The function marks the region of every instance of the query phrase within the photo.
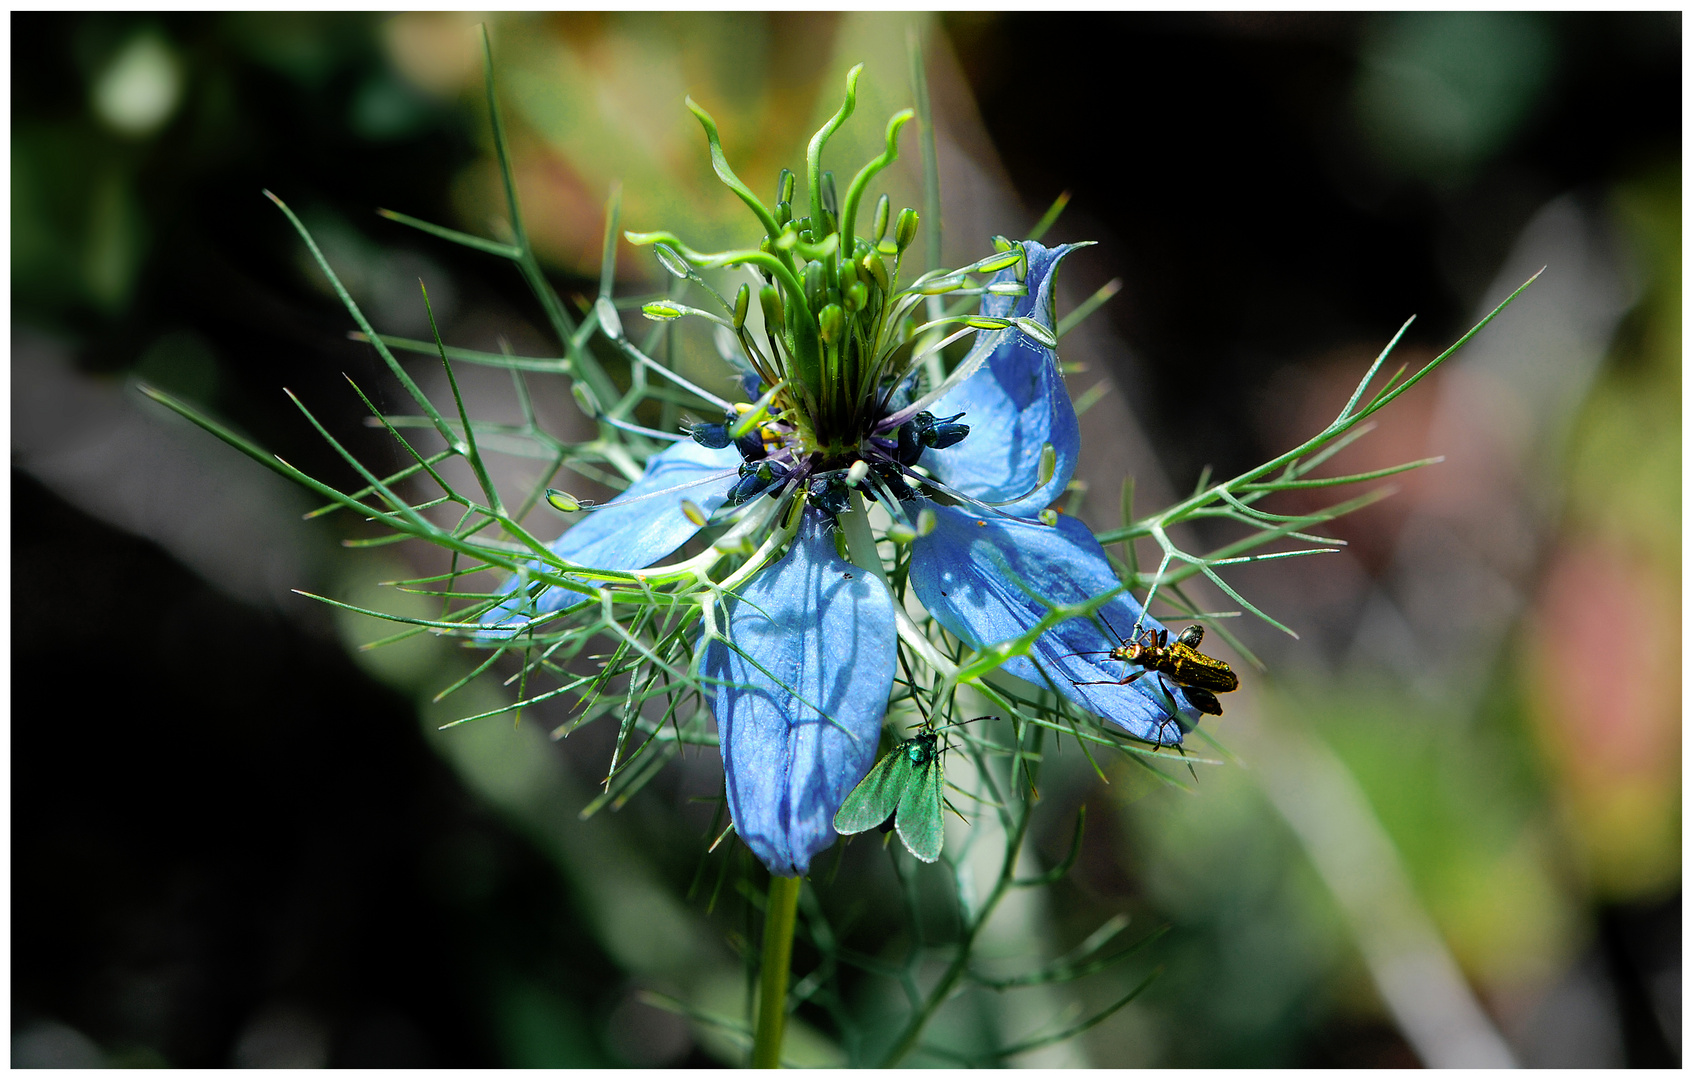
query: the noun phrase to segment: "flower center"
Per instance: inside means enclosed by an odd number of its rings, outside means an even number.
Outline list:
[[[803,426],[790,421],[786,410],[764,418],[755,405],[743,404],[726,413],[722,424],[695,424],[689,431],[694,440],[712,449],[724,449],[733,443],[744,459],[727,501],[736,506],[763,493],[778,498],[789,486],[801,487],[812,504],[830,514],[840,514],[849,504],[848,487],[867,484],[873,490],[903,502],[917,496],[907,477],[926,449],[943,449],[957,444],[969,434],[969,426],[959,422],[962,413],[940,419],[925,410],[880,432],[876,422],[854,443],[820,447],[805,437]],[[890,415],[884,405],[868,414],[883,422]]]

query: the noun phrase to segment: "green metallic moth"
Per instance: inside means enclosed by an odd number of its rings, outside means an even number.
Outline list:
[[[847,797],[834,819],[835,830],[843,835],[867,831],[894,817],[896,833],[912,855],[925,862],[936,862],[941,854],[944,836],[941,751],[938,732],[926,730],[900,744],[881,759]]]

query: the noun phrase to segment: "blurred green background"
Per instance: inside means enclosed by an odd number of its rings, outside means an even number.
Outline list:
[[[981,1049],[1115,1000],[1156,965],[1164,974],[1140,1000],[1072,1043],[1015,1062],[1054,1065],[1411,1065],[1501,1060],[1548,1066],[1666,1065],[1680,1062],[1680,671],[1681,15],[1516,12],[1400,15],[591,14],[489,18],[527,222],[563,296],[592,295],[607,191],[620,181],[628,227],[673,229],[703,249],[751,236],[746,213],[714,179],[685,92],[716,113],[734,168],[762,192],[836,104],[844,70],[864,60],[867,92],[833,162],[866,158],[888,114],[908,103],[906,33],[922,30],[937,118],[948,262],[1024,231],[1063,190],[1073,197],[1052,238],[1102,242],[1067,264],[1060,313],[1113,277],[1123,291],[1064,343],[1073,394],[1108,389],[1084,417],[1086,517],[1108,527],[1127,473],[1141,507],[1278,453],[1320,427],[1408,314],[1404,359],[1429,358],[1541,265],[1544,278],[1438,377],[1403,400],[1341,462],[1355,470],[1444,453],[1390,499],[1336,526],[1345,553],[1243,571],[1236,584],[1302,636],[1239,628],[1266,661],[1211,729],[1240,762],[1200,771],[1196,794],[1154,789],[1064,751],[1050,763],[1031,861],[1061,860],[1081,804],[1090,826],[1074,873],[996,922],[989,962],[1022,971],[1070,949],[1111,918],[1171,931],[1126,969],[1038,991],[965,993],[939,1017],[934,1042]],[[477,701],[430,702],[472,659],[440,643],[359,654],[378,631],[299,598],[294,587],[362,601],[428,555],[343,548],[358,522],[299,519],[309,499],[138,397],[137,377],[198,403],[310,473],[350,478],[280,392],[286,385],[365,455],[389,459],[341,374],[394,403],[392,388],[261,188],[294,205],[378,327],[414,336],[427,329],[414,284],[425,279],[448,341],[476,348],[549,349],[539,312],[507,268],[375,217],[380,206],[489,236],[501,226],[474,18],[454,15],[99,15],[12,15],[12,1059],[14,1065],[705,1065],[738,1061],[732,1042],[645,1002],[653,990],[730,1017],[746,1008],[741,948],[758,923],[734,882],[759,883],[743,850],[700,862],[722,773],[713,754],[686,758],[624,807],[579,821],[605,766],[605,731],[549,742],[562,711],[437,733]],[[872,845],[854,846],[818,895],[866,953],[905,940],[898,886]],[[789,1049],[800,1061],[840,1062],[899,1000],[894,985],[851,974],[837,1015],[804,1006]],[[887,184],[896,201],[919,206],[914,139]],[[653,264],[625,246],[622,292],[649,288]],[[466,379],[488,411],[511,407],[487,372]],[[540,406],[566,436],[578,420],[561,396]]]

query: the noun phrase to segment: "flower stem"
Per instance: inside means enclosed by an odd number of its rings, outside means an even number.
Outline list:
[[[761,963],[759,1008],[751,1063],[754,1068],[779,1068],[781,1047],[786,1014],[786,996],[801,878],[772,876],[769,889]]]

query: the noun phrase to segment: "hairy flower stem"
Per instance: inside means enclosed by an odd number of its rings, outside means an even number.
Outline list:
[[[801,878],[772,876],[768,895],[760,976],[760,994],[756,1029],[751,1063],[754,1068],[778,1068],[786,1014],[786,997]]]

